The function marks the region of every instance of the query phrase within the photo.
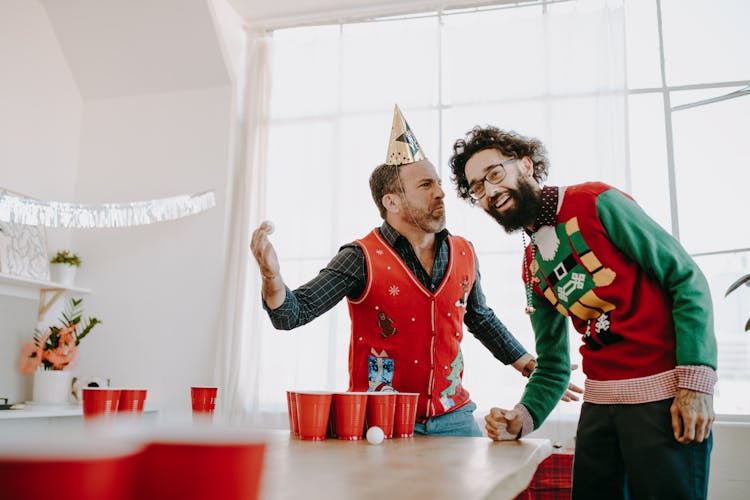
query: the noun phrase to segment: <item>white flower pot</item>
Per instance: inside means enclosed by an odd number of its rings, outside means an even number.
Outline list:
[[[38,370],[34,373],[32,401],[35,403],[46,404],[69,404],[70,400],[72,383],[72,376],[71,372],[62,370]]]
[[[50,271],[51,281],[69,287],[73,287],[77,268],[76,266],[60,263],[50,264]]]

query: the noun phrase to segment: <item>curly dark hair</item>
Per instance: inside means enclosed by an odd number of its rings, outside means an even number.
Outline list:
[[[385,220],[387,211],[382,202],[382,198],[386,194],[399,192],[399,172],[400,166],[394,166],[385,164],[381,164],[375,168],[371,174],[369,182],[372,196],[383,220]]]
[[[513,131],[506,131],[490,125],[484,127],[476,126],[466,134],[465,138],[456,140],[453,146],[453,154],[449,161],[453,175],[451,179],[454,183],[459,197],[474,203],[475,201],[469,196],[469,186],[465,172],[466,163],[474,154],[482,150],[490,148],[496,149],[506,156],[513,158],[529,157],[533,163],[534,172],[533,177],[540,183],[547,178],[549,167],[546,148],[538,139],[523,136]]]

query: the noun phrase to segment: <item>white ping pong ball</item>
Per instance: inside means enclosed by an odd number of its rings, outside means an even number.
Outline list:
[[[382,429],[377,426],[373,426],[368,429],[366,433],[366,438],[368,442],[372,444],[377,445],[383,442],[384,438],[384,433]]]
[[[268,235],[273,234],[273,233],[275,229],[273,222],[269,220],[264,220],[261,225],[265,225],[267,228],[266,232]]]

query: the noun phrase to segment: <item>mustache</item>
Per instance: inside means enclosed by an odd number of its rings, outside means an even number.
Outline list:
[[[509,195],[511,199],[518,199],[518,192],[514,189],[509,188],[505,190],[497,193],[488,199],[490,205],[493,206],[501,196]]]

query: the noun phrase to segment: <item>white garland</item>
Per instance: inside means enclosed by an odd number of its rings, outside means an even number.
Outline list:
[[[189,195],[182,195],[155,200],[120,203],[86,204],[36,200],[0,189],[0,221],[11,223],[61,228],[115,228],[142,225],[177,219],[205,211],[215,206],[215,195],[213,190]]]

